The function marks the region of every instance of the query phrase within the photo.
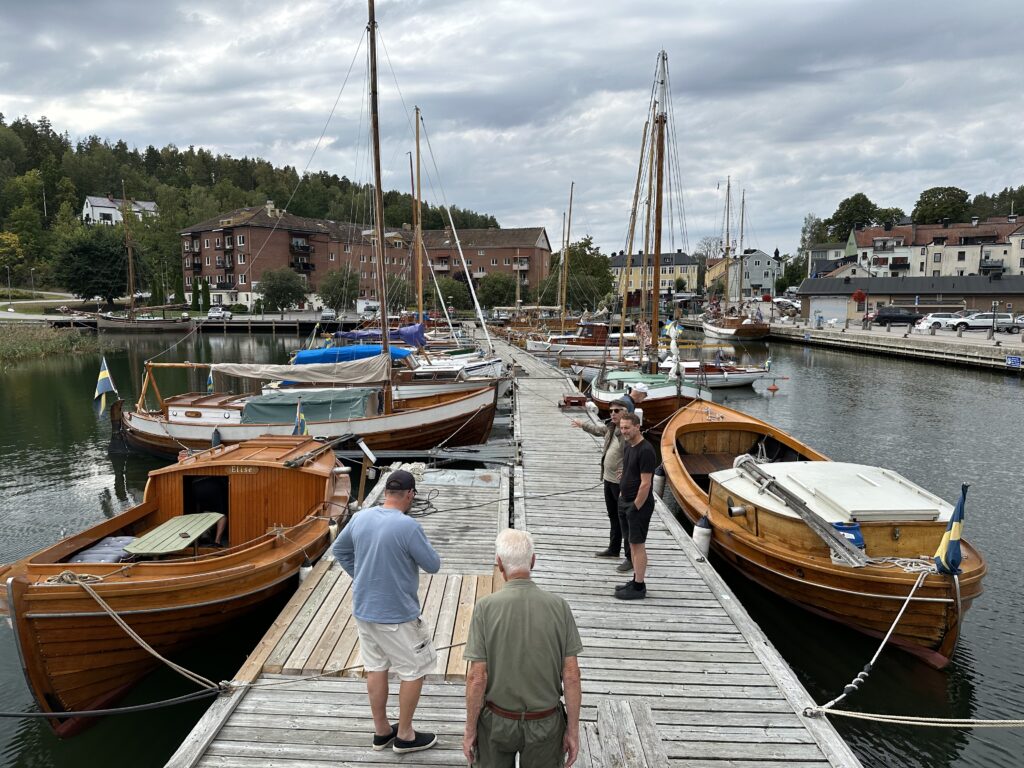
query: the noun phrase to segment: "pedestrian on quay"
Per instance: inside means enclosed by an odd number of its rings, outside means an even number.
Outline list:
[[[622,548],[622,537],[618,514],[619,482],[622,472],[622,461],[625,442],[618,428],[620,416],[628,411],[629,405],[625,399],[619,398],[610,404],[610,422],[596,423],[589,420],[571,419],[571,425],[595,436],[604,436],[603,449],[601,459],[601,470],[605,504],[610,526],[608,547],[596,553],[596,557],[608,557],[617,559]],[[627,560],[631,557],[628,545],[624,548]]]
[[[569,768],[576,761],[579,745],[579,718],[582,695],[577,657],[583,648],[571,609],[564,599],[539,588],[530,578],[536,559],[531,535],[523,530],[505,529],[496,537],[496,563],[505,581],[503,589],[480,600],[474,609],[464,656],[470,663],[466,687],[466,722],[462,749],[469,764],[483,768],[514,768],[518,754],[520,768]]]
[[[619,428],[625,440],[625,444],[618,510],[623,539],[631,550],[633,579],[615,588],[615,597],[624,600],[644,599],[646,595],[646,582],[647,556],[645,544],[654,507],[652,482],[658,459],[654,448],[641,434],[639,417],[635,414],[625,413],[620,418]]]
[[[408,471],[396,470],[386,478],[383,505],[360,510],[340,533],[332,549],[337,560],[353,580],[353,613],[358,633],[374,727],[373,749],[379,751],[391,746],[395,753],[415,752],[433,747],[437,740],[435,734],[415,731],[413,721],[425,675],[434,669],[437,655],[432,643],[432,631],[421,618],[418,598],[419,568],[430,573],[438,573],[441,561],[418,522],[407,515],[415,497],[415,478]],[[392,668],[400,678],[398,723],[391,723],[387,717],[388,675]]]

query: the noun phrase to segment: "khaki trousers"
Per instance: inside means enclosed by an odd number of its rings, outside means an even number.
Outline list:
[[[478,725],[477,761],[473,764],[479,768],[515,768],[515,754],[519,754],[519,768],[560,768],[564,765],[563,740],[567,721],[563,707],[559,706],[551,716],[537,720],[513,720],[499,716],[485,707],[481,713]]]

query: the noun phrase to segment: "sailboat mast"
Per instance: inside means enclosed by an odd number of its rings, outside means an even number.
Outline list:
[[[645,159],[650,121],[648,120],[644,125],[639,163],[629,223],[626,252],[623,268],[621,286],[622,300],[619,336],[619,359],[622,358],[624,345],[626,312],[627,312],[629,281],[632,265],[632,252],[640,190],[643,176],[644,159]]]
[[[648,179],[645,214],[643,255],[641,261],[641,278],[640,313],[641,317],[646,317],[647,307],[648,271],[651,245],[650,241],[651,210],[653,196],[654,174],[653,170],[656,159],[656,141],[651,140],[649,150]]]
[[[125,189],[124,181],[122,178],[122,217],[127,255],[127,264],[128,268],[127,283],[127,289],[128,305],[127,314],[129,321],[134,320],[135,308],[135,284],[132,242],[130,236],[128,214],[129,216],[128,201]]]
[[[417,105],[415,109],[416,131],[416,162],[415,185],[415,197],[413,209],[414,223],[417,303],[417,321],[423,324],[423,253],[421,207],[421,180],[420,149],[420,111]]]
[[[666,103],[667,73],[667,54],[663,49],[660,53],[660,87],[658,111],[655,121],[657,133],[657,169],[654,232],[654,263],[653,268],[656,290],[653,294],[651,332],[653,354],[652,361],[656,372],[658,363],[659,329],[660,279],[662,221],[665,158],[664,154],[665,144],[665,129],[667,120]]]
[[[379,124],[375,13],[374,0],[368,0],[368,31],[370,62],[370,83],[371,125],[374,166],[374,199],[377,252],[378,291],[380,300],[382,353],[390,356],[388,323],[387,318],[388,309],[385,268],[384,213],[383,203]]]
[[[738,302],[742,307],[743,301],[743,296],[744,258],[744,230],[745,208],[745,188],[741,192],[740,230],[739,261],[738,288]]]
[[[731,177],[727,177],[727,191],[725,209],[725,234],[724,255],[726,263],[725,276],[724,309],[728,310],[728,304],[730,300],[729,281],[731,266],[730,218],[731,214]]]
[[[565,229],[565,239],[563,251],[563,255],[562,272],[563,276],[562,283],[561,306],[561,333],[565,334],[565,325],[567,309],[567,293],[569,274],[569,244],[570,240],[572,211],[574,191],[574,180],[571,184],[568,213],[568,217]]]

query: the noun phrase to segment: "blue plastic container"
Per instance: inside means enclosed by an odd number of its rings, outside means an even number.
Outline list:
[[[859,523],[855,522],[845,523],[837,522],[832,524],[834,528],[850,542],[854,546],[863,550],[865,545],[861,530]]]

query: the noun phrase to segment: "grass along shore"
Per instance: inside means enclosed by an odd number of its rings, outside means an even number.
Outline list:
[[[83,333],[76,329],[60,329],[17,323],[2,323],[0,327],[0,363],[7,363],[54,354],[96,353],[107,348],[94,333]]]

